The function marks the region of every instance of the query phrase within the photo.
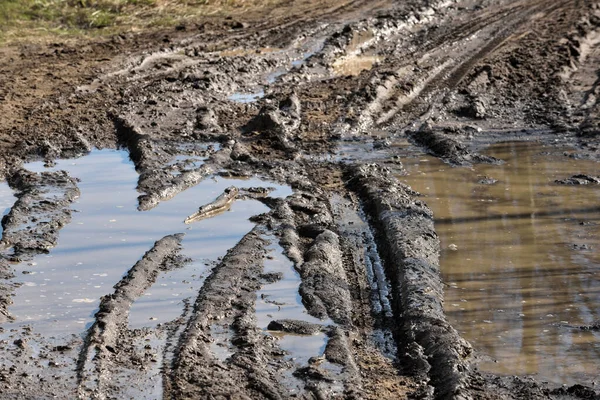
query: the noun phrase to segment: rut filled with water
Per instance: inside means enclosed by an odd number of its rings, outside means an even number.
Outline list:
[[[289,189],[253,178],[244,180],[217,178],[207,180],[149,211],[141,212],[137,210],[137,198],[139,194],[135,189],[138,177],[126,151],[94,151],[89,155],[78,159],[60,161],[51,170],[64,170],[77,179],[81,195],[72,206],[76,211],[70,224],[60,231],[59,245],[47,254],[38,255],[33,261],[16,265],[14,304],[9,309],[16,321],[11,324],[5,324],[5,328],[30,324],[36,331],[53,334],[81,333],[92,322],[101,297],[112,291],[112,287],[162,236],[180,233],[184,234],[182,254],[190,260],[180,267],[161,274],[152,288],[134,303],[129,316],[131,328],[152,327],[172,320],[181,314],[186,300],[194,298],[214,263],[241,239],[255,225],[247,219],[269,209],[256,200],[237,201],[226,212],[214,218],[203,220],[187,226],[184,222],[185,217],[211,201],[231,185],[276,187],[273,196],[284,196],[292,193]],[[31,163],[24,167],[34,172],[46,171],[42,163]]]
[[[445,310],[451,322],[483,356],[479,364],[482,370],[503,375],[532,375],[542,381],[557,383],[585,382],[591,385],[599,378],[594,372],[600,358],[600,331],[588,328],[597,324],[600,317],[600,252],[600,187],[596,185],[566,185],[555,182],[579,174],[598,175],[599,163],[572,158],[569,150],[547,147],[536,143],[516,142],[493,145],[484,153],[506,161],[501,165],[478,164],[472,167],[452,167],[431,156],[415,156],[402,159],[409,175],[399,178],[421,193],[434,212],[436,229],[442,242],[441,270],[445,284]]]

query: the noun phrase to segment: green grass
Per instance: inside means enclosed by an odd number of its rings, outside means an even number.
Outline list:
[[[204,15],[223,14],[231,14],[249,8],[270,5],[281,0],[0,0],[0,41],[15,40],[37,37],[63,35],[72,36],[106,34],[111,34],[126,30],[141,29],[172,25]]]
[[[69,29],[80,29],[103,28],[108,26],[115,25],[119,16],[131,6],[139,5],[152,6],[155,1],[149,0],[142,1],[137,0],[8,0],[1,0],[0,5],[0,29],[9,29],[16,26],[33,26],[36,22],[41,27],[57,27]]]

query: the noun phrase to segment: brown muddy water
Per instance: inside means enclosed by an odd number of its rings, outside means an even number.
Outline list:
[[[553,181],[580,173],[599,175],[600,165],[591,161],[577,160],[569,156],[569,150],[546,147],[536,143],[515,142],[492,145],[485,153],[506,161],[504,165],[476,165],[472,167],[451,167],[430,156],[407,157],[402,160],[409,174],[400,178],[422,194],[434,212],[436,229],[442,242],[441,269],[445,284],[445,308],[450,321],[484,358],[478,365],[481,370],[504,375],[532,375],[541,380],[556,383],[599,383],[598,363],[600,359],[600,332],[585,331],[575,327],[582,325],[591,325],[600,318],[600,186],[561,186]]]
[[[383,59],[381,57],[372,55],[352,55],[354,56],[345,57],[340,59],[333,63],[333,67],[334,71],[337,75],[348,76],[354,76],[359,75],[362,71],[369,70],[376,64],[380,62]]]
[[[373,45],[376,40],[374,33],[370,30],[364,30],[354,34],[346,48],[346,55],[336,60],[332,65],[334,74],[344,76],[354,76],[359,75],[362,71],[371,69],[376,64],[382,61],[382,57],[378,56],[373,48],[364,51],[369,45]]]

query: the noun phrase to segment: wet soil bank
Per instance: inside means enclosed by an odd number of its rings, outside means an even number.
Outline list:
[[[467,381],[469,370],[468,358],[472,352],[471,346],[459,336],[445,318],[443,307],[443,289],[439,268],[439,240],[433,226],[433,214],[424,203],[414,198],[415,193],[395,180],[389,170],[382,169],[376,164],[355,167],[349,171],[348,180],[361,197],[373,223],[377,228],[379,239],[378,248],[382,250],[392,291],[397,327],[396,335],[405,341],[400,349],[406,358],[402,363],[409,371],[430,379],[435,397],[453,397],[469,398]]]
[[[2,250],[0,258],[0,388],[5,398],[171,398],[528,399],[598,399],[593,387],[552,385],[524,377],[487,374],[477,371],[478,349],[463,339],[444,311],[445,284],[440,273],[440,242],[433,212],[420,195],[393,176],[409,173],[402,166],[407,156],[421,157],[425,152],[456,168],[502,164],[502,160],[484,155],[485,146],[507,140],[536,140],[551,146],[573,146],[565,157],[599,160],[598,87],[600,8],[595,1],[482,0],[330,1],[325,6],[309,0],[292,4],[285,13],[251,11],[239,21],[216,17],[166,33],[126,35],[86,46],[44,45],[5,49],[1,78],[14,83],[3,88],[1,108],[7,112],[0,125],[0,170],[16,199],[2,220]],[[87,187],[65,170],[27,171],[26,161],[39,160],[54,166],[58,159],[86,155],[94,148],[126,149],[137,176],[136,188],[102,189],[110,199],[137,199],[133,238],[111,264],[109,285],[87,282],[91,295],[76,298],[94,308],[89,321],[48,333],[48,326],[10,311],[27,304],[41,304],[47,296],[73,296],[60,286],[77,273],[65,270],[63,279],[39,257],[65,257],[62,242]],[[88,252],[78,252],[74,268],[91,263],[106,239],[97,232],[118,220],[100,212],[87,233]],[[568,184],[583,183],[594,191],[597,172],[560,177]],[[173,303],[173,297],[181,297],[168,318],[158,321],[152,312]],[[18,291],[21,286],[37,284],[26,276],[39,273],[40,290]],[[49,302],[47,319],[61,312],[62,302]],[[95,167],[102,173],[119,173],[109,161]],[[277,297],[274,289],[285,283],[292,295]],[[260,206],[238,215],[238,205],[245,202]],[[285,260],[288,270],[272,270],[273,259]],[[30,58],[41,67],[26,69]],[[101,265],[96,273],[109,278]]]

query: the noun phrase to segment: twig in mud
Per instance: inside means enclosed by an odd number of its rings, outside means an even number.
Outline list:
[[[239,188],[232,186],[228,188],[212,202],[206,205],[200,207],[198,211],[185,219],[184,223],[187,224],[218,215],[228,210],[236,198],[239,192]]]

